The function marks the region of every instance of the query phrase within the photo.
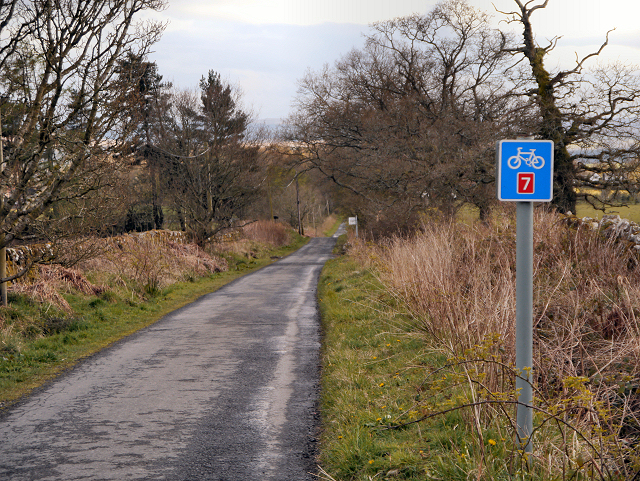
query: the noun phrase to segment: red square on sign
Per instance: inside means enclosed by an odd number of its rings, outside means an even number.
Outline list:
[[[517,194],[534,194],[535,180],[535,174],[532,172],[527,172],[523,173],[517,173]]]

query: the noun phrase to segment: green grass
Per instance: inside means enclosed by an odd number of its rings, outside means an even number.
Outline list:
[[[0,347],[0,408],[5,407],[75,364],[80,360],[155,322],[165,315],[205,295],[246,274],[272,263],[275,258],[284,256],[296,250],[309,240],[297,235],[291,245],[269,251],[257,259],[234,259],[229,271],[174,284],[164,289],[148,293],[144,299],[123,288],[112,287],[99,297],[77,293],[65,294],[65,298],[72,308],[73,313],[68,313],[37,303],[25,296],[11,295],[10,306],[4,309],[4,316],[7,321],[5,328],[27,324],[29,329],[21,336],[6,336]]]
[[[618,215],[622,218],[630,220],[636,223],[640,224],[640,204],[629,204],[628,206],[616,207],[608,207],[605,212],[595,209],[590,205],[586,203],[581,203],[577,205],[577,211],[576,216],[581,217],[602,218],[603,215],[608,214],[613,214]]]
[[[322,392],[321,407],[323,423],[323,432],[321,440],[321,465],[330,476],[340,480],[399,479],[431,479],[425,476],[433,470],[429,453],[440,445],[451,443],[451,434],[461,421],[455,414],[442,419],[427,428],[424,424],[413,424],[398,430],[385,427],[415,420],[422,414],[415,407],[420,398],[419,385],[424,381],[425,368],[444,362],[440,355],[427,352],[423,341],[417,336],[410,322],[395,309],[393,299],[388,298],[378,281],[367,271],[346,256],[327,262],[320,281],[319,293],[324,335],[322,358]],[[436,479],[467,479],[460,468],[460,476]]]
[[[342,217],[337,217],[333,223],[327,230],[323,231],[323,235],[326,237],[331,237],[336,232],[343,221]]]
[[[592,467],[598,464],[576,434],[582,427],[576,420],[577,432],[553,420],[560,419],[548,414],[565,410],[576,413],[591,393],[572,388],[555,404],[536,401],[547,413],[536,412],[533,425],[538,427],[534,462],[529,464],[516,439],[512,422],[515,418],[513,378],[509,369],[494,371],[504,376],[494,391],[483,391],[485,373],[478,368],[485,365],[499,366],[503,364],[500,336],[495,335],[455,356],[445,349],[406,313],[403,306],[364,265],[378,254],[372,251],[358,252],[357,256],[344,255],[328,262],[322,272],[318,293],[323,326],[320,461],[326,480],[367,481],[378,479],[435,480],[587,480],[596,479],[621,480],[625,475],[612,470],[605,478],[594,476]],[[628,455],[630,473],[640,468],[636,455]],[[474,408],[463,407],[485,399],[496,403]],[[383,277],[387,265],[378,267]],[[591,427],[587,423],[584,433],[589,435]],[[571,416],[564,419],[569,423],[576,421]]]
[[[402,312],[402,308],[385,290],[372,274],[346,255],[327,262],[320,279],[319,292],[323,329],[321,414],[323,426],[320,444],[320,463],[327,480],[369,481],[374,479],[437,480],[512,480],[539,479],[523,473],[517,463],[508,464],[506,460],[513,459],[513,445],[505,434],[487,429],[481,438],[475,435],[471,415],[463,410],[456,410],[418,422],[424,415],[433,412],[425,406],[447,406],[449,402],[456,403],[466,390],[458,387],[459,379],[429,381],[430,385],[439,384],[441,389],[433,391],[426,387],[429,374],[447,364],[447,356],[427,345],[425,334]]]
[[[630,220],[636,223],[640,224],[640,203],[631,203],[627,206],[613,207],[606,208],[604,212],[596,209],[586,202],[581,202],[577,204],[576,215],[581,218],[588,217],[599,219],[604,215],[609,214],[619,215],[622,218]],[[478,219],[478,210],[475,206],[464,205],[456,215],[456,220],[467,223],[472,223]]]

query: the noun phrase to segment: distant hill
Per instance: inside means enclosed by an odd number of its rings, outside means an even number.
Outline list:
[[[274,118],[268,118],[264,119],[257,119],[256,124],[260,125],[264,125],[268,127],[278,127],[284,123],[284,119]]]
[[[253,129],[258,129],[264,127],[270,134],[274,134],[278,129],[284,125],[284,120],[277,118],[266,118],[262,119],[257,119],[252,125]]]

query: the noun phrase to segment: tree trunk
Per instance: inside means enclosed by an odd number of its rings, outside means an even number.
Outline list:
[[[304,235],[304,229],[302,225],[301,218],[300,206],[299,191],[299,184],[297,176],[296,177],[296,198],[297,204],[298,226],[298,231],[300,235]]]
[[[177,213],[179,221],[181,231],[186,232],[187,229],[185,217],[184,213],[181,207],[177,206]]]
[[[554,86],[558,78],[551,79],[549,72],[544,68],[544,58],[547,53],[547,49],[536,47],[530,21],[530,16],[533,10],[529,9],[518,2],[522,13],[521,20],[524,27],[524,45],[521,50],[529,61],[534,79],[538,87],[536,99],[542,120],[538,134],[542,139],[554,141],[554,192],[552,203],[561,213],[575,212],[577,198],[574,185],[574,181],[576,177],[576,169],[566,146],[566,132],[562,124],[562,114],[557,106],[554,90]]]
[[[147,161],[149,164],[150,175],[151,179],[152,199],[152,213],[153,217],[154,229],[162,229],[163,225],[163,217],[162,208],[158,201],[157,171],[156,162],[153,157],[155,154],[151,152]]]
[[[0,279],[7,277],[6,266],[6,257],[7,255],[4,234],[0,234]],[[7,282],[0,282],[0,303],[3,307],[8,305],[7,296]],[[0,172],[4,172],[3,142],[2,137],[2,118],[0,113]],[[4,194],[2,191],[0,201],[0,210],[4,210]]]

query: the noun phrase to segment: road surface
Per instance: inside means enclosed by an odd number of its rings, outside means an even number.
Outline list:
[[[312,473],[316,472],[316,438],[318,426],[319,360],[320,339],[316,297],[317,278],[325,261],[329,258],[335,239],[317,237],[297,252],[265,268],[244,277],[163,318],[159,322],[79,364],[76,368],[0,415],[0,480],[204,480],[231,481],[276,480],[299,481],[317,479]]]

